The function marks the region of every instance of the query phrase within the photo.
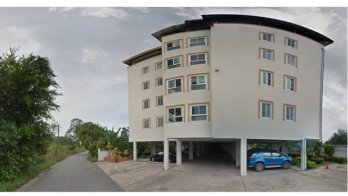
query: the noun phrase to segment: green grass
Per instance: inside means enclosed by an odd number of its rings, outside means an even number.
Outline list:
[[[48,169],[55,164],[60,161],[71,155],[84,151],[85,149],[80,147],[74,148],[64,145],[60,145],[57,149],[55,144],[49,147],[48,152],[48,153],[42,156],[37,158],[35,164],[31,165],[25,170],[23,172],[21,176],[12,181],[4,183],[0,183],[0,191],[14,191],[21,187],[21,186],[25,184],[38,175],[43,171],[47,170]]]

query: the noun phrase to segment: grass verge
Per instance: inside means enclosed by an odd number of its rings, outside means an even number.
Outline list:
[[[65,159],[67,157],[74,154],[85,151],[85,149],[81,147],[76,147],[64,145],[59,145],[58,147],[54,144],[49,147],[48,152],[47,154],[41,156],[36,158],[35,163],[31,165],[26,169],[23,172],[21,176],[12,181],[4,183],[0,183],[0,191],[14,191],[30,181],[32,179],[41,173],[41,172],[46,170],[58,162]]]

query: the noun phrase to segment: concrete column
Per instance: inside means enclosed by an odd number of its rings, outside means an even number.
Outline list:
[[[133,161],[136,161],[137,159],[137,143],[135,142],[133,142]]]
[[[241,176],[246,176],[247,174],[247,139],[245,138],[241,138],[240,147],[240,168]]]
[[[236,166],[239,167],[240,165],[240,148],[241,150],[240,146],[241,142],[239,141],[240,140],[236,141],[236,149],[235,147],[236,152],[235,157],[236,155]]]
[[[177,140],[176,143],[176,163],[177,165],[181,165],[182,163],[182,142],[179,140]]]
[[[281,153],[285,155],[288,155],[288,147],[287,142],[282,142],[282,152]]]
[[[189,142],[189,160],[193,160],[193,142]]]
[[[163,159],[163,168],[164,170],[168,170],[169,168],[169,142],[167,138],[164,138],[163,147],[163,154],[164,152]]]
[[[155,155],[156,153],[156,143],[155,142],[151,142],[151,155]]]
[[[306,149],[307,145],[306,143],[306,139],[302,139],[301,142],[301,169],[304,171],[306,171],[307,167],[306,169],[307,158]]]
[[[199,157],[200,157],[200,143],[197,142],[196,145],[196,156]]]

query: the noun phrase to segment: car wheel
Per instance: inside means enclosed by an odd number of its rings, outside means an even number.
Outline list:
[[[258,162],[255,166],[255,170],[258,172],[262,171],[263,169],[264,171],[264,164],[260,162]]]
[[[287,161],[285,161],[283,165],[283,168],[286,169],[290,169],[290,163]]]

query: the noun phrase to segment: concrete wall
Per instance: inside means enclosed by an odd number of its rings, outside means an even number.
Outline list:
[[[347,146],[341,145],[337,146],[339,145],[335,146],[334,145],[335,151],[335,152],[333,156],[336,157],[348,158],[347,157]]]
[[[98,148],[98,161],[103,161],[106,156],[107,158],[108,152],[109,151],[104,150],[100,150],[100,148]]]
[[[299,35],[282,30],[260,26],[241,24],[215,24],[211,29],[211,58],[212,80],[212,136],[215,138],[227,138],[242,137],[250,139],[277,139],[298,140],[302,138],[308,138],[319,139],[320,82],[321,64],[321,45],[314,41]],[[274,101],[274,119],[270,119],[258,118],[258,99]],[[259,85],[259,69],[269,70],[274,72],[274,87]],[[283,103],[296,105],[296,122],[283,120]],[[284,73],[297,78],[297,92],[288,91],[283,88],[283,77]],[[259,48],[265,48],[275,50],[275,61],[259,59]],[[297,68],[293,66],[284,64],[284,53],[289,53],[298,57],[298,64]],[[270,42],[259,40],[259,32],[265,32],[275,34],[275,42]],[[298,49],[287,47],[284,42],[285,37],[289,37],[298,41]],[[214,71],[219,68],[219,72]]]

